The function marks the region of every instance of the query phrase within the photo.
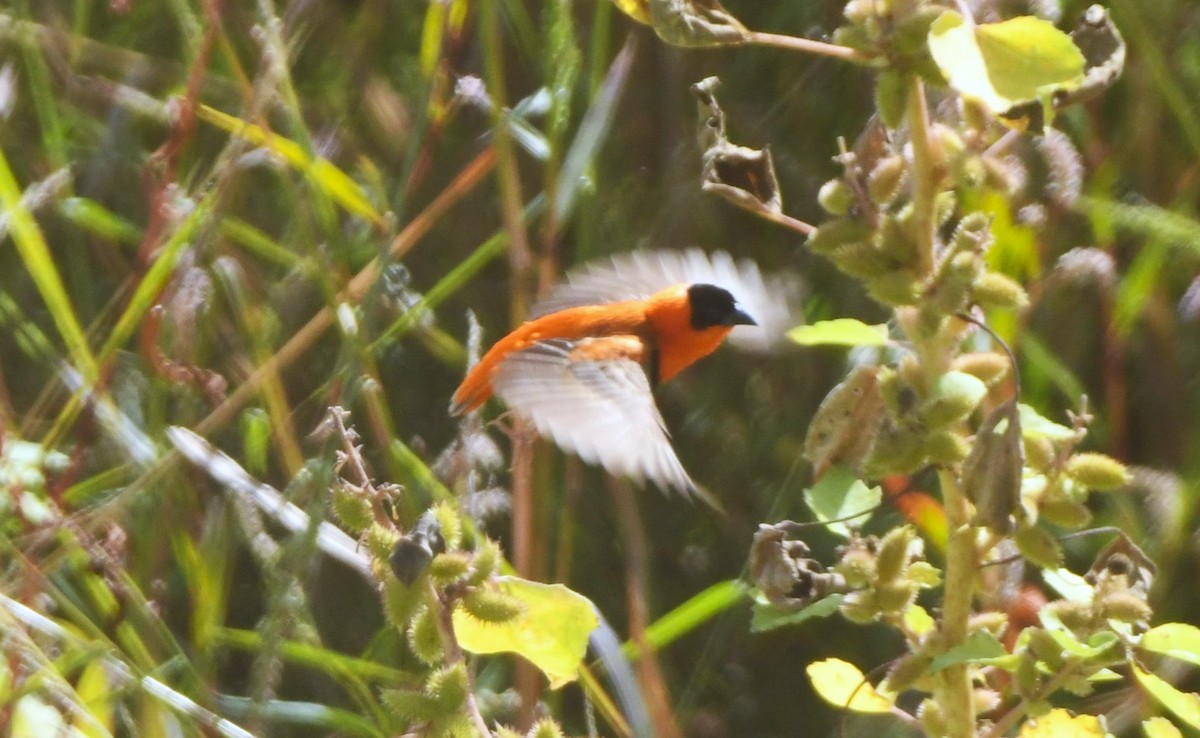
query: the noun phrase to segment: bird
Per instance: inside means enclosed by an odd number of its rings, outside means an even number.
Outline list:
[[[738,342],[755,351],[769,348],[787,320],[785,300],[789,288],[783,280],[764,281],[753,261],[736,262],[722,251],[710,255],[695,249],[684,251],[638,251],[584,267],[572,273],[531,311],[531,318],[495,343],[471,369],[453,395],[451,415],[475,411],[497,395],[511,411],[530,421],[539,434],[590,463],[600,465],[610,473],[644,485],[648,481],[663,490],[694,494],[699,490],[678,459],[652,389],[676,376],[690,365],[715,351],[736,329]]]

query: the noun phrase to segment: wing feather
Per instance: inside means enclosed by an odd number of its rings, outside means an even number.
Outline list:
[[[671,285],[702,283],[714,284],[728,290],[738,302],[757,322],[759,326],[737,326],[728,339],[743,350],[766,351],[774,348],[798,321],[791,308],[796,300],[798,289],[796,280],[778,274],[765,279],[755,263],[749,260],[736,260],[726,252],[706,253],[696,247],[683,251],[638,251],[619,254],[606,261],[594,261],[572,271],[531,312],[532,317],[540,317],[569,307],[604,304],[631,299],[643,299]]]
[[[650,481],[662,489],[689,492],[696,488],[672,449],[664,422],[655,403],[648,378],[640,364],[631,358],[614,357],[601,360],[580,360],[571,353],[579,343],[555,340],[540,342],[505,359],[493,379],[494,392],[513,410],[533,423],[539,433],[588,462],[598,464],[614,475],[630,478],[640,483]]]

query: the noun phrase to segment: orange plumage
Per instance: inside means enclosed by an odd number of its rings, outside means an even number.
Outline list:
[[[656,383],[668,381],[697,360],[715,351],[737,325],[758,325],[740,306],[731,290],[703,279],[708,276],[758,300],[766,313],[771,301],[761,299],[762,281],[753,265],[737,265],[721,254],[715,264],[693,251],[683,256],[655,255],[635,270],[620,264],[595,268],[561,288],[534,311],[542,312],[495,343],[469,372],[454,394],[450,412],[457,414],[478,409],[494,395],[559,446],[617,475],[654,483],[664,489],[692,490],[696,489],[676,456],[651,391]],[[639,281],[648,271],[659,284],[649,291]],[[663,279],[682,271],[673,281]]]
[[[659,382],[668,381],[697,360],[713,352],[730,332],[734,324],[711,326],[697,330],[690,325],[691,311],[687,285],[677,285],[665,289],[644,300],[629,300],[603,305],[569,308],[526,322],[492,346],[468,374],[454,394],[453,415],[476,409],[493,396],[492,378],[501,363],[512,353],[522,351],[541,341],[557,339],[572,341],[588,338],[614,338],[612,342],[592,342],[577,358],[589,356],[594,359],[606,351],[635,360],[640,364],[657,356],[657,365],[649,368]],[[639,350],[630,345],[631,340],[641,345]]]

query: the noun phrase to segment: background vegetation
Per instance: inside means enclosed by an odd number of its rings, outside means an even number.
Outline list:
[[[852,65],[771,48],[690,51],[666,46],[607,2],[309,2],[20,0],[0,12],[0,415],[2,425],[1,590],[79,640],[69,649],[21,637],[8,610],[3,723],[21,694],[46,688],[60,713],[149,677],[195,702],[183,712],[192,726],[222,715],[267,734],[373,733],[389,729],[374,688],[410,685],[407,654],[366,581],[317,553],[313,535],[286,536],[172,451],[167,426],[191,428],[313,515],[324,518],[336,445],[314,432],[332,403],[350,409],[376,480],[404,485],[400,514],[406,525],[455,481],[453,461],[486,459],[492,448],[446,416],[447,399],[464,372],[472,313],[486,342],[500,336],[565,266],[637,247],[721,249],[803,277],[806,320],[849,315],[876,323],[887,314],[791,233],[701,193],[693,82],[717,74],[733,140],[772,147],[787,214],[817,223],[816,189],[836,173],[837,137],[855,138],[874,106],[869,73]],[[1096,523],[1119,523],[1161,567],[1152,599],[1161,620],[1194,621],[1200,386],[1200,222],[1200,7],[1187,0],[1116,0],[1108,5],[1130,48],[1124,77],[1103,96],[1058,121],[1083,154],[1085,197],[1049,212],[1042,230],[1015,230],[1009,270],[1025,281],[1033,301],[1017,350],[1026,400],[1053,418],[1086,392],[1097,419],[1088,443],[1136,467],[1134,491],[1100,501]],[[532,496],[509,501],[508,440],[494,433],[501,456],[481,485],[495,489],[485,526],[531,579],[563,582],[592,599],[623,639],[710,586],[740,576],[758,522],[808,516],[799,494],[812,480],[799,452],[814,408],[845,372],[845,354],[797,347],[765,358],[722,352],[663,389],[658,396],[685,467],[723,502],[725,514],[649,492],[632,498],[611,490],[601,475],[545,448],[537,452]],[[887,632],[850,628],[837,618],[752,636],[745,605],[726,611],[665,646],[643,684],[659,684],[686,735],[828,735],[836,715],[816,704],[802,668],[832,653],[870,669],[896,651]],[[730,10],[751,28],[820,37],[840,23],[842,4],[729,2]],[[572,731],[586,730],[577,687],[547,695]],[[163,704],[147,697],[128,700],[120,719],[161,725]],[[488,660],[480,682],[502,687],[510,681],[511,659]],[[1068,563],[1085,570],[1100,543],[1070,542]],[[1082,246],[1097,248],[1084,263],[1059,258]],[[815,531],[809,543],[828,552],[837,540]],[[1062,17],[1075,18],[1087,4],[1062,2]],[[513,517],[529,532],[512,541]]]

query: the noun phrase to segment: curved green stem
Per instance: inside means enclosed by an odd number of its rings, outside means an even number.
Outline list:
[[[977,552],[974,530],[970,523],[970,506],[953,472],[943,469],[938,472],[949,532],[947,551],[941,630],[944,649],[949,650],[965,644],[968,633],[968,623],[974,595]],[[975,715],[971,681],[967,664],[957,664],[940,671],[937,700],[944,713],[949,738],[972,738],[975,728]]]

